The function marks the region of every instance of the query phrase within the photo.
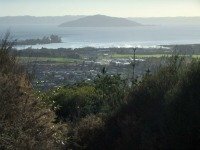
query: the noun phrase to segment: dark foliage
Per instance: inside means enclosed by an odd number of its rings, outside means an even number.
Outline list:
[[[175,57],[170,61],[171,63],[166,67],[162,68],[154,75],[146,75],[138,85],[133,89],[128,98],[128,103],[125,105],[111,117],[106,121],[105,126],[102,132],[98,133],[87,149],[160,149],[199,149],[199,139],[200,135],[199,131],[200,123],[199,117],[200,105],[200,79],[199,81],[200,73],[200,61],[195,61],[187,65],[187,63]]]

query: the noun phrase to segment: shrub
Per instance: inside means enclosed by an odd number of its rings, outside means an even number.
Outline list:
[[[51,91],[46,94],[43,95],[43,100],[47,102],[52,104],[54,110],[55,110],[57,117],[58,120],[67,121],[75,121],[86,116],[90,114],[94,114],[99,113],[101,108],[102,104],[101,98],[97,90],[92,86],[89,86],[85,85],[83,86],[79,86],[65,87],[59,88],[55,90],[52,93]]]
[[[60,120],[63,121],[71,121],[73,122],[78,120],[81,118],[83,118],[88,115],[93,114],[103,113],[110,114],[115,111],[124,103],[125,103],[124,98],[128,92],[127,87],[125,81],[120,78],[120,76],[101,75],[96,79],[95,79],[94,83],[88,84],[68,86],[58,88],[55,90],[50,90],[49,92],[45,93],[41,96],[45,102],[49,103],[52,105],[53,109],[56,113],[58,121]]]
[[[61,142],[60,138],[61,133],[59,132],[58,127],[52,123],[54,114],[47,106],[34,96],[31,85],[28,79],[26,74],[17,63],[15,57],[11,53],[12,46],[9,41],[9,34],[7,34],[5,39],[1,40],[0,57],[0,63],[1,67],[0,72],[0,131],[0,149],[54,149],[61,148]]]
[[[104,119],[103,121],[102,116],[93,115],[89,115],[82,119],[80,121],[76,126],[74,129],[74,138],[77,144],[78,146],[79,144],[79,148],[83,149],[87,149],[87,145],[91,142],[96,135],[100,133],[104,125]]]
[[[98,76],[94,81],[94,85],[96,89],[100,91],[104,104],[104,111],[108,113],[110,113],[116,111],[122,104],[126,103],[125,98],[125,97],[128,93],[129,92],[129,88],[125,80],[121,79],[120,75],[107,75],[104,68],[102,75],[98,75]]]
[[[199,137],[200,133],[199,129],[200,125],[200,121],[199,117],[200,111],[200,92],[199,94],[200,88],[200,61],[193,61],[187,68],[186,72],[182,75],[180,80],[174,88],[170,91],[169,92],[166,97],[166,116],[167,123],[166,121],[167,129],[167,140],[169,143],[169,147],[172,149],[199,149]]]
[[[199,80],[200,74],[200,65],[199,61],[188,64],[185,63],[177,57],[174,57],[169,65],[163,68],[160,68],[156,74],[145,76],[139,84],[134,87],[128,98],[128,103],[126,104],[117,112],[105,122],[105,127],[103,128],[101,133],[97,134],[93,141],[88,145],[88,149],[199,149],[199,128],[200,124],[199,119],[200,101],[199,100],[200,95],[199,90],[200,84]]]

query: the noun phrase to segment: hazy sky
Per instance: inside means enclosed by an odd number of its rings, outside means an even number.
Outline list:
[[[74,15],[88,15],[101,14],[113,16],[128,17],[145,17],[180,16],[200,16],[200,0],[0,0],[0,16],[13,16],[22,15],[45,16],[51,16]]]

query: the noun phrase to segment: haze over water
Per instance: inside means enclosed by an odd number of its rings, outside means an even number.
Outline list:
[[[89,47],[87,46],[94,47],[119,47],[148,46],[162,45],[175,44],[191,44],[200,43],[200,26],[196,25],[189,25],[185,26],[183,25],[177,26],[179,25],[153,26],[127,27],[87,27],[89,28],[71,27],[62,28],[54,25],[10,25],[9,27],[6,25],[0,25],[0,30],[1,36],[8,28],[12,34],[13,38],[18,40],[23,39],[42,38],[43,36],[47,36],[53,34],[61,36],[63,43],[52,44],[42,45],[35,45],[31,48],[43,48],[41,47],[50,48],[72,48]],[[26,46],[22,46],[24,47],[19,48],[26,48]]]

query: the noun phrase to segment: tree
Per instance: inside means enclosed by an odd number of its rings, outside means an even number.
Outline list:
[[[102,73],[102,75],[98,75],[98,77],[94,80],[94,84],[95,88],[101,92],[102,97],[104,105],[106,111],[110,112],[114,111],[120,106],[125,103],[124,99],[128,92],[128,85],[127,85],[125,80],[121,79],[120,75],[110,75],[106,74],[106,70],[107,69],[103,68]]]
[[[61,42],[61,38],[59,36],[55,35],[51,35],[50,38],[51,43],[60,43]]]

